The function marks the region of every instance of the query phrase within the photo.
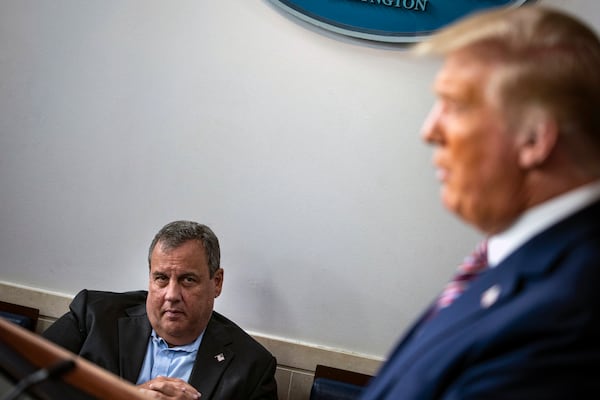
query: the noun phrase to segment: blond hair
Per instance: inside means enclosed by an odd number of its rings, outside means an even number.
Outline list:
[[[473,51],[482,61],[499,65],[495,86],[501,103],[508,113],[510,119],[529,106],[537,106],[547,111],[557,122],[563,142],[571,152],[572,158],[591,167],[590,163],[594,164],[595,175],[600,174],[600,77],[600,41],[594,31],[576,18],[560,11],[546,7],[533,5],[516,8],[503,8],[475,14],[445,28],[414,47],[413,52],[418,55],[446,55],[461,50]]]

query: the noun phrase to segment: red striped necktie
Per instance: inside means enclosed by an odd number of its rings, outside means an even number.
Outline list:
[[[467,288],[469,283],[481,272],[487,268],[487,240],[483,240],[476,248],[472,254],[465,258],[452,279],[446,285],[436,301],[434,309],[434,314],[440,310],[447,307],[463,293]]]

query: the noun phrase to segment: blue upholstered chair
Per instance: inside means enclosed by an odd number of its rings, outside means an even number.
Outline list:
[[[310,395],[310,400],[354,400],[359,398],[366,385],[372,376],[351,371],[321,365],[317,365]]]
[[[19,325],[31,331],[35,331],[39,315],[39,310],[34,308],[14,304],[0,301],[0,317]]]

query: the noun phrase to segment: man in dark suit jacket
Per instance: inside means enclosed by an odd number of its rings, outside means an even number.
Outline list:
[[[158,398],[191,399],[277,399],[277,389],[275,380],[276,360],[268,351],[234,323],[213,310],[214,299],[220,294],[223,280],[218,241],[213,232],[206,226],[189,221],[175,221],[162,228],[151,243],[149,254],[150,276],[149,291],[118,293],[82,290],[72,302],[69,311],[43,333],[46,338],[114,373],[129,381],[140,385],[140,389]]]
[[[575,19],[560,12],[537,6],[496,10],[471,17],[445,29],[417,46],[417,52],[443,55],[444,61],[434,83],[437,101],[423,127],[423,140],[436,147],[433,159],[441,185],[441,198],[446,207],[487,236],[487,268],[468,281],[452,284],[454,301],[446,304],[436,300],[402,339],[362,396],[366,400],[568,399],[597,398],[600,388],[600,170],[600,42],[594,32]]]

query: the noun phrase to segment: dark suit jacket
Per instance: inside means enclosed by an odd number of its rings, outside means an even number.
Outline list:
[[[151,326],[146,314],[145,304],[147,291],[116,293],[83,290],[75,297],[70,306],[70,311],[59,319],[43,333],[43,336],[52,341],[135,384],[141,369],[151,331]],[[205,331],[189,381],[202,395],[202,399],[238,400],[257,399],[277,399],[277,390],[274,375],[276,368],[276,360],[269,352],[234,323],[218,313],[214,312]]]
[[[600,203],[597,203],[558,223],[531,239],[494,268],[490,269],[472,283],[468,290],[450,306],[428,321],[423,316],[400,342],[362,397],[366,400],[381,399],[419,400],[440,399],[448,400],[491,399],[529,400],[597,398],[600,392]]]

